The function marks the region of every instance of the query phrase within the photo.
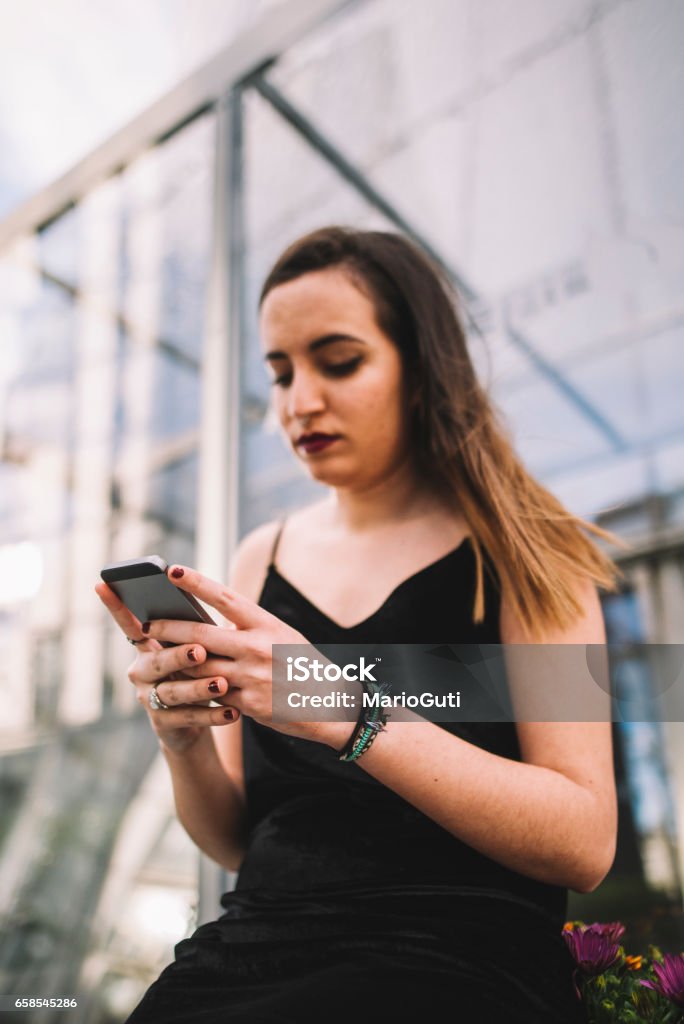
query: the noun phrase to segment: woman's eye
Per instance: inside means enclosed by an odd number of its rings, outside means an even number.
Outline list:
[[[358,356],[341,363],[334,363],[323,365],[321,368],[323,373],[333,377],[342,377],[353,373],[360,363],[362,362],[363,356]],[[287,371],[273,378],[271,382],[272,386],[288,387],[292,381],[292,371]]]
[[[360,355],[352,359],[342,363],[336,363],[325,365],[325,372],[333,376],[344,376],[353,372],[361,362],[362,358]]]

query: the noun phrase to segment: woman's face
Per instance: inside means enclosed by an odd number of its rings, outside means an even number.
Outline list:
[[[378,327],[372,302],[340,267],[307,273],[270,291],[261,306],[260,325],[262,342],[272,378],[275,408],[281,425],[298,458],[304,462],[313,478],[331,486],[356,489],[376,485],[408,461],[408,421],[401,356],[393,342]]]

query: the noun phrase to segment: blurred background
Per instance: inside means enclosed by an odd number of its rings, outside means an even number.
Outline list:
[[[459,288],[474,361],[508,423],[527,466],[574,511],[618,532],[631,546],[619,556],[626,585],[603,602],[610,640],[623,646],[636,693],[649,691],[648,671],[628,653],[636,643],[684,643],[684,145],[677,114],[684,97],[684,6],[676,0],[317,0],[156,0],[3,2],[0,50],[0,863],[0,993],[79,996],[69,1021],[110,1024],[124,1019],[184,936],[219,913],[218,895],[232,880],[201,857],[175,819],[166,765],[125,673],[133,653],[106,618],[92,588],[104,563],[154,551],[222,578],[238,537],[317,493],[280,441],[268,408],[268,386],[256,343],[256,302],[260,281],[282,248],[304,231],[331,221],[407,232],[448,269]],[[681,907],[684,866],[684,727],[682,723],[619,722],[613,727],[620,802],[619,848],[613,870],[597,892],[571,898],[569,918],[624,921],[632,952],[654,941],[673,952],[684,947]],[[66,1019],[36,1010],[31,1020]]]

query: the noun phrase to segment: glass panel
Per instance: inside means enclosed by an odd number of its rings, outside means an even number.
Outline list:
[[[164,211],[159,333],[165,344],[196,362],[201,354],[204,324],[206,283],[208,279],[212,222],[213,167],[208,158],[214,148],[214,119],[204,116],[186,127],[164,145],[164,193],[161,199]]]
[[[77,288],[79,283],[79,266],[82,240],[80,234],[82,207],[78,205],[67,210],[49,222],[37,235],[40,249],[40,267],[43,274],[53,279],[67,292]]]
[[[672,792],[665,755],[667,748],[662,722],[618,722],[615,733],[621,746],[621,761],[624,765],[626,786],[620,789],[623,827],[634,828],[633,839],[640,855],[640,869],[648,886],[657,892],[667,894],[673,901],[678,899],[681,883],[678,870],[677,833]],[[619,594],[607,595],[603,602],[607,636],[614,657],[620,657],[620,673],[624,679],[629,678],[635,695],[652,693],[652,682],[647,664],[635,654],[632,646],[646,642],[642,610],[636,590],[628,585]]]
[[[418,5],[408,0],[375,0],[343,11],[289,51],[268,74],[285,96],[370,179],[476,291],[484,316],[487,351],[473,338],[475,359],[487,381],[489,361],[496,392],[517,436],[536,435],[528,453],[534,470],[560,488],[567,469],[569,494],[582,459],[589,471],[597,454],[611,444],[577,405],[570,411],[566,398],[544,379],[507,333],[512,325],[608,419],[629,447],[642,451],[647,471],[639,476],[639,495],[683,485],[670,460],[661,468],[659,446],[684,440],[681,395],[684,382],[684,359],[680,336],[683,233],[681,223],[684,144],[673,128],[684,18],[663,7],[656,16],[642,4],[591,5],[588,0],[563,0],[555,5],[526,0],[514,10],[500,0],[481,4],[447,0]],[[624,498],[620,477],[612,494],[605,480],[599,501],[613,504]],[[583,503],[583,514],[597,514],[601,505]]]
[[[565,465],[577,466],[579,451],[586,455],[604,454],[610,451],[610,446],[594,425],[548,380],[534,373],[517,387],[508,387],[504,382],[496,381],[490,392],[502,409],[515,434],[517,449],[530,469],[541,478]]]
[[[195,915],[197,851],[176,820],[167,769],[158,774],[159,746],[125,673],[132,655],[119,630],[107,621],[92,588],[104,563],[156,551],[170,559],[193,562],[194,550],[200,364],[212,220],[214,117],[206,114],[94,190],[32,237],[21,240],[0,259],[0,300],[3,343],[0,353],[0,579],[0,680],[6,705],[0,736],[0,785],[4,794],[0,823],[4,873],[0,909],[5,940],[0,949],[1,990],[56,995],[72,992],[92,995],[91,1020],[124,989],[130,1005],[172,955],[172,945]],[[181,926],[152,929],[135,947],[119,916],[125,906],[138,921],[155,908]]]

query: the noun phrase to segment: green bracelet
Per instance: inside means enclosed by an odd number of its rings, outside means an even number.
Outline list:
[[[352,762],[356,760],[369,749],[377,734],[385,729],[385,723],[374,723],[371,725],[369,724],[361,735],[351,754],[341,759]]]
[[[357,760],[370,747],[378,732],[384,731],[389,715],[378,707],[372,708],[368,714],[362,713],[353,734],[338,755],[339,760],[349,762]],[[385,684],[375,684],[368,685],[366,692],[379,693],[381,696],[389,692],[389,686]]]

